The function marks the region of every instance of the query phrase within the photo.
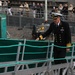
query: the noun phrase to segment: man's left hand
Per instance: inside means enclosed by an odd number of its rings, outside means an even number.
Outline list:
[[[68,48],[67,47],[66,52],[69,52],[70,50],[70,48]]]

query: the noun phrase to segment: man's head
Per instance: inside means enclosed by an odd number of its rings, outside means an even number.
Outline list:
[[[58,24],[59,23],[62,16],[62,14],[58,13],[52,13],[52,18],[55,24]]]

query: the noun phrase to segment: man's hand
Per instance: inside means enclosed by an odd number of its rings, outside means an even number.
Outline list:
[[[69,52],[70,50],[70,48],[68,48],[67,47],[66,52]]]
[[[70,50],[69,46],[70,48],[71,44],[72,43],[67,43],[67,46],[68,48],[66,48],[66,52],[69,52]]]
[[[40,38],[35,39],[38,41],[39,39]]]

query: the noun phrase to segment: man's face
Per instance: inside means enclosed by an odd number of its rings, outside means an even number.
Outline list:
[[[58,16],[59,17],[54,17],[53,20],[55,24],[58,24],[60,21],[60,17]]]

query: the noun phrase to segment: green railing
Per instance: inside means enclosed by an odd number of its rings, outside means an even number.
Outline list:
[[[73,62],[75,60],[71,60],[75,58],[74,53],[74,45],[75,43],[72,43],[72,46],[70,48],[71,50],[67,53],[66,58],[54,59],[53,58],[53,48],[54,46],[62,48],[66,48],[68,47],[63,47],[55,45],[54,45],[52,41],[47,41],[49,40],[45,41],[28,40],[24,39],[26,40],[20,40],[14,39],[16,40],[12,39],[0,39],[0,67],[2,67],[6,66],[6,67],[18,65],[23,64],[30,64],[39,63],[37,62],[41,63],[39,65],[40,67],[42,63],[43,65],[43,62],[48,62],[49,61],[53,62],[55,60],[65,60],[63,59],[69,60]],[[4,63],[6,62],[13,62],[11,63]],[[33,65],[30,65],[30,67],[33,67]],[[8,69],[11,70],[11,69],[12,68]],[[3,70],[2,68],[1,72]]]

